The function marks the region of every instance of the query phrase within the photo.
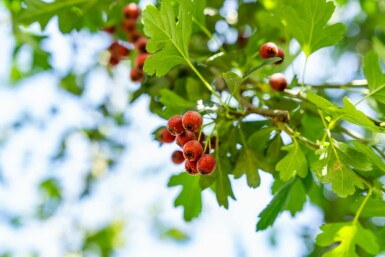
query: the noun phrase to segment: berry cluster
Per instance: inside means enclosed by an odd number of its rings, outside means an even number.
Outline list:
[[[122,30],[127,34],[127,38],[128,44],[132,48],[128,48],[116,41],[113,42],[108,49],[110,53],[109,65],[113,66],[117,65],[121,60],[128,57],[131,50],[135,49],[137,54],[130,72],[130,77],[132,81],[140,82],[143,81],[143,68],[145,60],[151,55],[146,51],[147,39],[140,31],[137,27],[137,23],[140,15],[140,9],[136,3],[130,3],[124,7],[123,12]],[[116,28],[113,26],[104,28],[104,31],[111,34],[115,33]]]
[[[191,175],[195,175],[199,173],[203,175],[208,175],[214,172],[216,165],[216,159],[208,152],[204,152],[205,148],[203,144],[204,140],[204,133],[198,133],[203,121],[202,117],[197,111],[188,111],[183,115],[174,115],[168,120],[167,127],[160,130],[158,134],[158,139],[163,143],[170,143],[175,140],[177,145],[181,147],[183,151],[177,150],[172,153],[172,161],[176,164],[182,164],[185,160],[185,171]]]
[[[267,43],[262,44],[259,49],[259,53],[261,58],[264,59],[268,59],[274,57],[279,57],[282,59],[274,63],[275,64],[277,65],[282,63],[284,59],[284,53],[282,49],[280,48],[275,44],[271,42],[267,42]],[[283,91],[287,88],[287,82],[283,74],[279,73],[275,73],[271,77],[270,76],[269,83],[272,89],[282,92]]]

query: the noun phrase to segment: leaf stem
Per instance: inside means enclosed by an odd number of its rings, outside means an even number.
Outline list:
[[[282,123],[280,127],[279,125],[279,128],[288,134],[293,140],[293,141],[297,142],[297,140],[302,143],[309,148],[313,150],[318,150],[322,147],[320,145],[299,134],[299,133],[294,131],[288,124],[284,123]]]
[[[373,190],[372,191],[372,187],[369,187],[368,193],[367,194],[365,198],[361,204],[353,220],[353,225],[356,225],[361,214],[365,206],[371,195]]]
[[[216,40],[211,32],[201,23],[192,15],[192,20],[194,23],[198,25],[198,26],[209,39],[214,39],[218,45],[221,52],[226,53],[226,51],[218,40]]]

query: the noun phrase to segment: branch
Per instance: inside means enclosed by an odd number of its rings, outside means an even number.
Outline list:
[[[274,120],[286,123],[290,120],[290,116],[288,111],[287,110],[283,110],[271,109],[257,107],[243,98],[241,98],[243,97],[239,98],[239,102],[247,108],[247,113],[253,113],[261,115],[265,117],[271,118]]]
[[[320,145],[315,142],[312,141],[307,138],[302,136],[297,132],[296,132],[285,123],[281,123],[283,124],[279,124],[278,127],[289,135],[290,137],[295,138],[302,143],[308,147],[313,150],[318,150],[322,147]]]
[[[358,88],[367,87],[368,85],[368,84],[367,80],[354,80],[349,83],[345,84],[327,84],[317,85],[313,85],[312,88],[319,89],[339,89],[354,88]]]

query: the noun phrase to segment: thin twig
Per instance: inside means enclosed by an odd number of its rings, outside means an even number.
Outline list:
[[[290,115],[288,111],[286,110],[270,109],[257,107],[253,105],[253,104],[242,98],[239,98],[239,102],[247,108],[247,112],[249,113],[253,113],[261,115],[265,117],[271,118],[278,121],[285,122],[285,123],[289,121],[290,119]]]

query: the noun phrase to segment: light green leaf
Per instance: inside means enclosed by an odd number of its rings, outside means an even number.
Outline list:
[[[166,106],[165,115],[166,116],[171,116],[177,113],[183,113],[185,110],[194,106],[194,102],[192,102],[188,100],[183,98],[169,89],[161,89],[160,92],[161,97],[160,98],[160,102],[164,105]]]
[[[271,202],[268,205],[259,215],[260,220],[258,222],[256,227],[257,231],[264,230],[273,224],[280,213],[285,210],[289,210],[293,217],[298,211],[302,210],[304,204],[306,200],[306,192],[303,184],[300,179],[297,178],[283,185]]]
[[[202,99],[202,88],[200,83],[196,80],[191,77],[188,77],[186,83],[186,90],[187,96],[190,101],[195,101],[195,102],[201,99]]]
[[[302,151],[297,141],[295,141],[290,145],[285,146],[281,149],[288,151],[287,155],[276,164],[276,170],[280,172],[280,180],[287,181],[297,174],[303,178],[307,175],[308,170],[308,166],[307,162],[306,157]]]
[[[373,199],[371,198],[366,202],[365,207],[360,215],[360,217],[370,218],[377,217],[385,217],[385,201],[382,199]],[[359,201],[353,202],[349,207],[349,208],[352,213],[356,213],[361,205],[363,201],[363,199]]]
[[[142,17],[145,34],[150,38],[147,45],[147,49],[152,55],[146,59],[144,66],[144,71],[150,75],[154,74],[159,77],[164,75],[176,65],[189,62],[188,55],[189,57],[188,48],[190,40],[192,28],[192,17],[189,10],[191,4],[191,0],[180,0],[179,13],[177,23],[174,10],[171,4],[171,0],[163,0],[159,11],[154,5],[148,5],[143,12]]]
[[[232,188],[228,173],[225,169],[226,167],[222,166],[226,163],[225,162],[219,161],[217,163],[217,167],[215,172],[217,176],[217,179],[214,185],[215,185],[216,198],[220,206],[224,206],[227,209],[229,205],[228,199],[229,197],[235,200],[236,199],[232,190]]]
[[[360,178],[353,170],[349,168],[347,163],[343,162],[338,155],[337,149],[335,152],[330,145],[320,157],[320,159],[312,163],[312,169],[315,170],[317,175],[324,184],[331,183],[332,185],[332,190],[339,196],[343,198],[355,193],[357,187],[362,189],[364,185]]]
[[[245,148],[239,155],[238,159],[237,160],[235,168],[233,172],[235,178],[239,178],[240,177],[244,174],[246,174],[247,180],[248,185],[253,188],[257,188],[260,184],[260,177],[258,171],[260,165],[256,156],[256,153],[247,148]]]
[[[173,175],[169,180],[168,187],[181,186],[183,187],[180,193],[176,199],[174,203],[175,207],[180,206],[184,208],[183,214],[186,221],[190,221],[194,218],[198,217],[201,212],[202,208],[201,189],[199,183],[199,176],[191,176],[185,172],[184,172],[177,175]]]
[[[328,100],[322,97],[309,92],[307,94],[307,99],[314,104],[320,109],[330,114],[334,114],[338,112],[338,107],[332,103]]]
[[[334,3],[332,1],[320,0],[297,0],[295,1],[281,1],[285,5],[280,9],[279,13],[287,29],[292,36],[296,38],[307,57],[317,50],[324,47],[334,45],[342,39],[346,29],[344,24],[340,23],[329,25],[328,23],[334,11],[335,7]]]
[[[354,148],[349,145],[345,143],[339,142],[334,142],[334,144],[337,150],[340,160],[349,166],[361,171],[371,171],[372,169],[372,163],[361,153]]]
[[[316,240],[316,244],[321,246],[326,247],[339,242],[339,245],[331,250],[322,255],[322,257],[359,257],[356,251],[356,246],[360,247],[368,253],[375,255],[379,250],[379,246],[376,238],[372,231],[364,228],[358,223],[352,223],[350,222],[346,223],[338,223],[326,224],[321,226],[322,233],[317,236]]]
[[[382,71],[380,66],[379,59],[378,55],[373,51],[370,51],[364,58],[364,72],[365,76],[368,81],[368,86],[371,94],[372,93],[373,93],[372,97],[376,99],[376,100],[380,102],[385,103],[385,75]]]
[[[224,80],[225,80],[228,87],[230,90],[230,92],[233,96],[237,91],[238,93],[238,89],[242,82],[243,81],[241,77],[235,73],[231,71],[224,73],[223,76]]]

